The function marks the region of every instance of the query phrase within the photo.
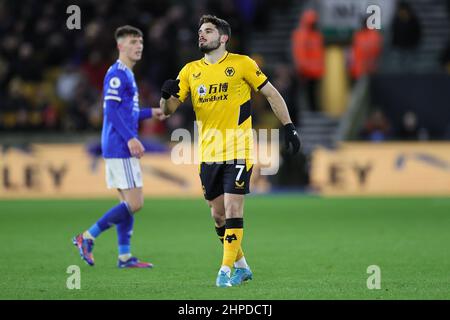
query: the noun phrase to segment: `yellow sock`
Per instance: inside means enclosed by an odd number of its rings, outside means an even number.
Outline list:
[[[217,227],[216,226],[216,231],[218,235],[219,239],[223,245],[224,241],[222,240],[224,239],[225,227],[226,226],[224,226],[219,228]],[[236,256],[236,261],[240,260],[244,255],[242,248],[242,246],[240,246]]]
[[[243,235],[243,218],[232,218],[226,220],[226,228],[224,238],[224,248],[222,266],[227,266],[231,268],[236,260],[239,250],[241,246]]]

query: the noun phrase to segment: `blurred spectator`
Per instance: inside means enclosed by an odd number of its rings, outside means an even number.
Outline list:
[[[18,58],[15,63],[13,67],[13,72],[17,75],[23,80],[28,81],[34,81],[36,82],[42,80],[42,72],[43,66],[41,62],[38,58],[31,43],[25,42],[19,46],[18,51]]]
[[[407,111],[409,112],[405,112],[402,118],[402,124],[398,133],[398,137],[402,140],[412,140],[410,141],[419,140],[428,140],[429,135],[427,130],[423,127],[419,127],[416,113],[412,111]]]
[[[83,79],[82,76],[78,70],[75,65],[69,64],[64,67],[64,69],[57,79],[56,86],[56,92],[59,97],[65,102],[69,102],[73,100],[76,93],[75,90]]]
[[[410,4],[404,1],[400,1],[397,7],[392,26],[392,43],[393,47],[398,49],[402,51],[403,53],[415,50],[418,46],[421,40],[421,34],[422,32],[420,22],[417,16],[410,5]]]
[[[317,105],[317,84],[322,77],[324,72],[324,49],[323,36],[317,28],[318,17],[315,11],[309,8],[308,10],[304,11],[299,21],[299,25],[294,31],[292,35],[292,53],[296,71],[301,80],[306,92],[310,109],[313,111],[317,111],[319,109]]]
[[[26,130],[29,118],[29,113],[31,109],[31,105],[26,99],[23,94],[23,84],[21,80],[15,77],[9,84],[8,89],[6,96],[2,101],[2,108],[0,108],[0,114],[2,121],[2,127],[6,129],[19,128]]]
[[[32,102],[32,109],[30,115],[30,125],[31,129],[48,130],[58,129],[58,124],[59,114],[57,105],[54,102],[53,95],[54,97],[54,89],[52,85],[48,83],[43,82],[33,88],[34,92]]]
[[[382,44],[382,35],[375,29],[368,29],[366,23],[366,19],[363,19],[362,28],[354,33],[351,50],[350,63],[350,74],[353,80],[357,80],[362,76],[373,73],[377,67],[377,62],[381,52]]]
[[[418,136],[419,132],[417,124],[417,117],[415,113],[411,111],[407,111],[403,116],[402,119],[402,125],[399,131],[399,132],[398,136],[403,140],[418,140]]]
[[[384,114],[381,110],[376,110],[371,113],[369,117],[365,123],[363,128],[361,131],[360,135],[362,139],[374,142],[378,142],[388,140],[391,138],[391,128],[390,124]]]
[[[103,83],[104,77],[109,67],[109,65],[103,60],[100,51],[94,51],[89,54],[88,60],[81,66],[82,70],[90,84],[100,92],[102,91],[103,87]]]
[[[79,130],[85,130],[89,129],[91,108],[96,102],[99,97],[98,92],[86,81],[81,81],[75,89],[74,99],[70,101],[67,106],[66,112],[66,116],[64,126],[65,129],[78,131]],[[102,108],[99,105],[98,108]]]
[[[161,83],[168,78],[174,78],[185,63],[201,57],[197,44],[198,18],[203,14],[212,13],[229,21],[233,31],[230,43],[230,51],[244,53],[249,42],[247,35],[255,29],[261,30],[268,27],[272,7],[283,8],[288,11],[292,0],[284,0],[275,3],[269,0],[205,0],[201,1],[133,0],[125,7],[120,0],[107,0],[99,2],[94,0],[81,0],[77,3],[82,9],[82,30],[70,30],[66,28],[66,7],[72,3],[67,0],[49,0],[44,2],[36,0],[27,0],[25,5],[20,1],[0,1],[0,102],[0,130],[62,130],[72,132],[99,129],[102,121],[101,91],[106,70],[118,58],[113,32],[119,25],[130,24],[142,29],[144,36],[144,56],[135,69],[136,80],[139,82],[141,105],[156,107],[159,103]],[[158,125],[149,122],[141,127],[144,134],[161,134],[169,128],[181,125],[190,129],[195,118],[191,107],[187,104],[179,112],[180,119],[174,118],[166,124]],[[290,82],[282,72],[277,77],[282,85]],[[287,105],[294,108],[294,103]]]

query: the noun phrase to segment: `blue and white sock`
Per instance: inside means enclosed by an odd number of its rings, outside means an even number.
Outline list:
[[[124,201],[118,205],[114,207],[109,210],[89,229],[82,235],[86,238],[96,239],[100,234],[111,227],[112,225],[117,224],[126,219],[131,215],[129,211],[128,206]]]
[[[130,245],[132,233],[133,233],[134,217],[130,210],[127,217],[119,223],[116,226],[118,241],[119,259],[123,261],[128,260],[131,256],[131,252]]]

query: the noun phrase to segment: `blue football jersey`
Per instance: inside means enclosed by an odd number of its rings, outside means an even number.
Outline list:
[[[138,90],[133,73],[126,65],[119,60],[108,69],[104,79],[103,92],[103,106],[104,110],[102,134],[102,154],[104,158],[127,158],[131,157],[127,144],[127,140],[138,136],[139,102]]]

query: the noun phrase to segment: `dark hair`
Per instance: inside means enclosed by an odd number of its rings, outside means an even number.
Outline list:
[[[143,35],[142,31],[135,27],[128,25],[124,25],[126,26],[122,26],[116,29],[115,33],[115,37],[116,41],[120,38],[122,37],[131,35],[132,36],[142,37]]]
[[[204,15],[200,18],[198,27],[200,28],[202,24],[207,23],[211,23],[216,26],[218,30],[220,35],[227,35],[229,39],[231,36],[231,28],[228,22],[213,15]]]

